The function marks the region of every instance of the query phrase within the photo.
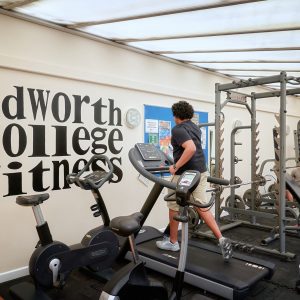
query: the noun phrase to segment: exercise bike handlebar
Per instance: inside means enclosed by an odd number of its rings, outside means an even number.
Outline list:
[[[78,173],[74,173],[67,175],[66,179],[69,184],[77,183],[80,187],[81,187],[86,184],[90,185],[92,189],[98,189],[108,180],[112,177],[113,171],[114,170],[113,165],[107,156],[103,155],[93,155],[92,157],[83,168]],[[97,160],[103,160],[107,163],[109,171],[104,173],[106,173],[106,175],[97,183],[90,178],[80,177],[82,176],[84,172],[88,171],[91,164]]]

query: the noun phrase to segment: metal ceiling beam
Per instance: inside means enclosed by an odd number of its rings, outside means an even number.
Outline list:
[[[96,21],[82,22],[74,23],[76,24],[67,25],[68,28],[72,28],[73,29],[77,28],[90,26],[107,24],[111,23],[128,21],[133,20],[148,18],[175,14],[189,12],[209,9],[230,6],[255,2],[266,1],[264,0],[239,0],[241,1],[228,2],[222,1],[221,3],[217,3],[209,5],[198,5],[186,8],[172,9],[167,10],[158,12],[140,14],[138,15],[128,16],[103,20]]]
[[[198,61],[184,60],[179,58],[177,59],[185,63],[193,63],[191,64],[200,63],[226,63],[255,63],[259,64],[260,63],[271,63],[269,64],[276,63],[300,63],[300,60],[230,60],[226,61],[222,60],[218,61],[217,60],[209,61],[210,60],[204,61]]]
[[[240,75],[236,74],[238,75],[234,74],[231,74],[221,73],[226,75],[229,76],[240,77],[251,78],[262,77],[258,75],[252,75],[254,74],[249,75],[251,74],[247,75]]]
[[[265,51],[285,51],[296,50],[300,50],[300,46],[298,47],[283,47],[263,48],[257,48],[237,49],[220,49],[200,50],[193,50],[187,51],[189,50],[177,51],[168,50],[162,51],[157,51],[145,50],[152,53],[157,54],[179,54],[188,53],[186,54],[193,53],[213,53],[232,52],[246,52]]]
[[[279,97],[281,95],[281,91],[275,91],[277,92],[272,92],[258,93],[254,93],[254,95],[255,99],[267,98],[272,97]],[[291,95],[300,94],[300,88],[295,88],[293,89],[287,89],[286,91],[286,95]]]
[[[220,72],[227,71],[247,71],[251,72],[262,71],[279,72],[284,71],[281,69],[250,69],[246,68],[244,69],[236,68],[222,69],[224,68],[216,69],[212,68],[202,67],[203,68],[214,71],[222,71]],[[287,72],[300,72],[300,70],[294,69],[295,70],[290,69],[288,70],[284,70]],[[202,66],[198,66],[200,67]]]
[[[18,0],[20,1],[15,1],[2,6],[2,8],[9,10],[15,9],[15,8],[23,6],[29,4],[33,2],[36,2],[40,0]]]
[[[300,30],[300,26],[289,26],[291,27],[275,28],[266,29],[248,30],[229,31],[227,32],[217,32],[198,34],[175,35],[171,36],[156,36],[144,38],[126,38],[122,39],[114,38],[112,36],[112,39],[118,42],[128,43],[129,42],[139,42],[148,41],[169,40],[176,39],[197,38],[205,37],[224,36],[232,35],[249,34],[265,33],[276,32],[293,31]]]
[[[241,77],[250,78],[258,77],[262,77],[262,75],[256,75],[250,74],[252,75],[248,74],[250,75],[242,75],[236,74],[238,75],[233,74],[235,75],[231,74],[226,74],[229,76]]]

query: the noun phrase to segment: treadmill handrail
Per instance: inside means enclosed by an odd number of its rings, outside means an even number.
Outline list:
[[[137,151],[135,148],[131,148],[128,154],[129,158],[130,161],[136,170],[142,175],[151,181],[152,181],[161,185],[162,186],[175,190],[176,188],[176,183],[171,182],[163,179],[152,174],[144,168],[142,164],[134,159],[134,152]],[[164,166],[161,168],[162,172],[166,172],[166,167]],[[158,172],[159,168],[156,168],[157,170]]]
[[[131,148],[128,154],[129,158],[130,161],[136,170],[142,175],[148,179],[165,187],[174,190],[176,190],[176,183],[171,182],[167,180],[161,178],[150,173],[147,168],[144,167],[139,161],[135,160],[134,152],[137,151],[135,148]],[[218,185],[229,185],[229,181],[221,178],[212,177],[208,176],[207,181]],[[162,166],[161,168],[156,166],[155,171],[158,172],[161,170],[162,173],[168,171],[169,167],[167,166]],[[164,154],[166,158],[166,160],[170,162],[170,160],[168,156]]]

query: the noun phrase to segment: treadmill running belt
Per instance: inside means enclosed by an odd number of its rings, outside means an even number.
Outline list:
[[[247,295],[251,287],[262,279],[269,278],[273,270],[267,267],[240,259],[232,258],[229,263],[223,261],[222,256],[218,253],[189,245],[188,250],[185,281],[188,283],[218,295],[231,299],[242,299]],[[168,268],[176,269],[178,264],[179,252],[174,252],[161,250],[156,247],[155,240],[151,240],[140,244],[137,247],[142,260],[145,260],[147,268],[148,267],[173,277],[173,273]],[[193,277],[192,282],[187,281],[189,275]],[[157,262],[162,265],[157,269]],[[164,266],[166,266],[166,270],[163,270]]]
[[[224,262],[222,256],[218,254],[191,246],[189,246],[188,250],[186,271],[194,274],[198,274],[204,277],[220,283],[226,283],[226,285],[240,289],[244,289],[255,283],[259,280],[267,276],[269,272],[267,268],[249,263],[248,262],[232,258],[229,263]],[[138,246],[139,255],[147,254],[148,257],[158,260],[161,262],[166,263],[177,268],[179,256],[179,252],[164,251],[157,248],[153,240]]]

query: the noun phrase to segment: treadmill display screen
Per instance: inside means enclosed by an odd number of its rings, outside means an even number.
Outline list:
[[[194,179],[196,174],[194,173],[185,173],[185,174],[182,178],[179,183],[179,185],[186,186],[190,186],[192,183],[193,179]]]
[[[153,144],[137,143],[136,146],[140,153],[144,161],[159,161],[161,160],[161,156],[158,150]]]

